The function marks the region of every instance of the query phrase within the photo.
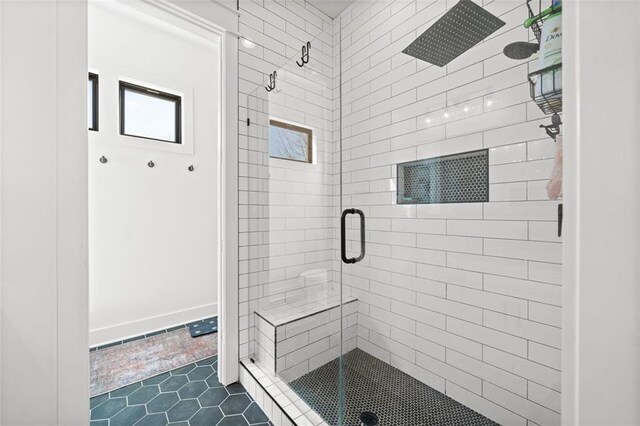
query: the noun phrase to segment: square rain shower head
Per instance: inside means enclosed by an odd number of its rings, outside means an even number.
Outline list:
[[[486,11],[471,0],[461,0],[448,11],[437,21],[407,47],[402,52],[406,54],[441,67],[447,64],[454,59],[506,24],[504,21]]]

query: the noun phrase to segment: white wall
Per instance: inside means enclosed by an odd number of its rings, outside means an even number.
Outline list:
[[[2,215],[0,219],[1,324],[0,329],[0,425],[88,424],[88,385],[87,256],[87,217],[86,50],[86,6],[83,2],[51,1],[1,1],[0,6],[0,103],[0,178],[1,182],[0,197]]]
[[[100,75],[100,132],[89,132],[90,254],[90,340],[92,345],[124,338],[217,314],[217,287],[219,283],[219,195],[220,91],[220,40],[213,35],[195,34],[115,2],[95,2],[89,6],[89,68]],[[183,95],[183,145],[152,141],[118,135],[118,79],[129,79]],[[109,163],[103,164],[97,160],[104,154]],[[153,169],[146,165],[151,159],[156,164]],[[192,173],[186,168],[193,164],[196,169]]]
[[[640,216],[640,178],[638,168],[640,157],[638,117],[640,113],[640,56],[639,41],[640,4],[636,1],[582,1],[569,3],[565,9],[565,50],[569,66],[565,75],[566,95],[570,102],[566,111],[567,131],[574,135],[566,146],[567,184],[575,190],[567,195],[565,255],[566,260],[564,301],[565,305],[563,352],[563,423],[569,425],[640,425],[639,397],[640,393],[640,337],[638,331],[640,311],[640,228],[637,221]],[[588,23],[601,22],[599,31],[590,31]]]

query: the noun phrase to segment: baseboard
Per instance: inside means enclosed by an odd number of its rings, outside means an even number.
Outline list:
[[[218,303],[199,306],[158,316],[145,318],[131,322],[118,324],[112,326],[90,330],[89,333],[89,343],[90,347],[98,346],[165,329],[201,319],[218,315]]]

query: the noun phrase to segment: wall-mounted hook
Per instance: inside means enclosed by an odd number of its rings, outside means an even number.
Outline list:
[[[100,163],[104,164],[108,162],[108,160],[104,155],[99,158]]]
[[[194,166],[192,165],[191,164],[188,168],[189,171],[193,172],[194,170]]]
[[[265,86],[265,89],[269,92],[273,91],[276,87],[276,81],[277,73],[275,70],[274,72],[270,74],[270,81],[269,86]]]
[[[555,112],[552,116],[552,123],[549,125],[540,125],[539,128],[544,128],[548,136],[552,138],[555,142],[557,136],[560,132],[560,127],[562,123],[560,116]]]
[[[300,67],[302,67],[309,62],[309,53],[311,46],[311,42],[307,42],[306,45],[302,45],[302,54],[301,59],[302,63],[298,61],[296,61],[297,65]]]
[[[156,165],[155,164],[153,161],[149,161],[147,165],[148,165],[148,167],[152,168]]]

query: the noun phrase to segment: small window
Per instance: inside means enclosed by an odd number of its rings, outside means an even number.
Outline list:
[[[99,78],[97,74],[89,73],[88,82],[87,92],[88,96],[87,101],[87,110],[88,114],[87,121],[89,130],[98,131],[99,117]]]
[[[312,161],[312,130],[294,125],[274,120],[270,120],[269,133],[269,157],[311,163]]]
[[[120,134],[123,135],[181,144],[181,97],[176,95],[162,92],[126,82],[120,81]]]

